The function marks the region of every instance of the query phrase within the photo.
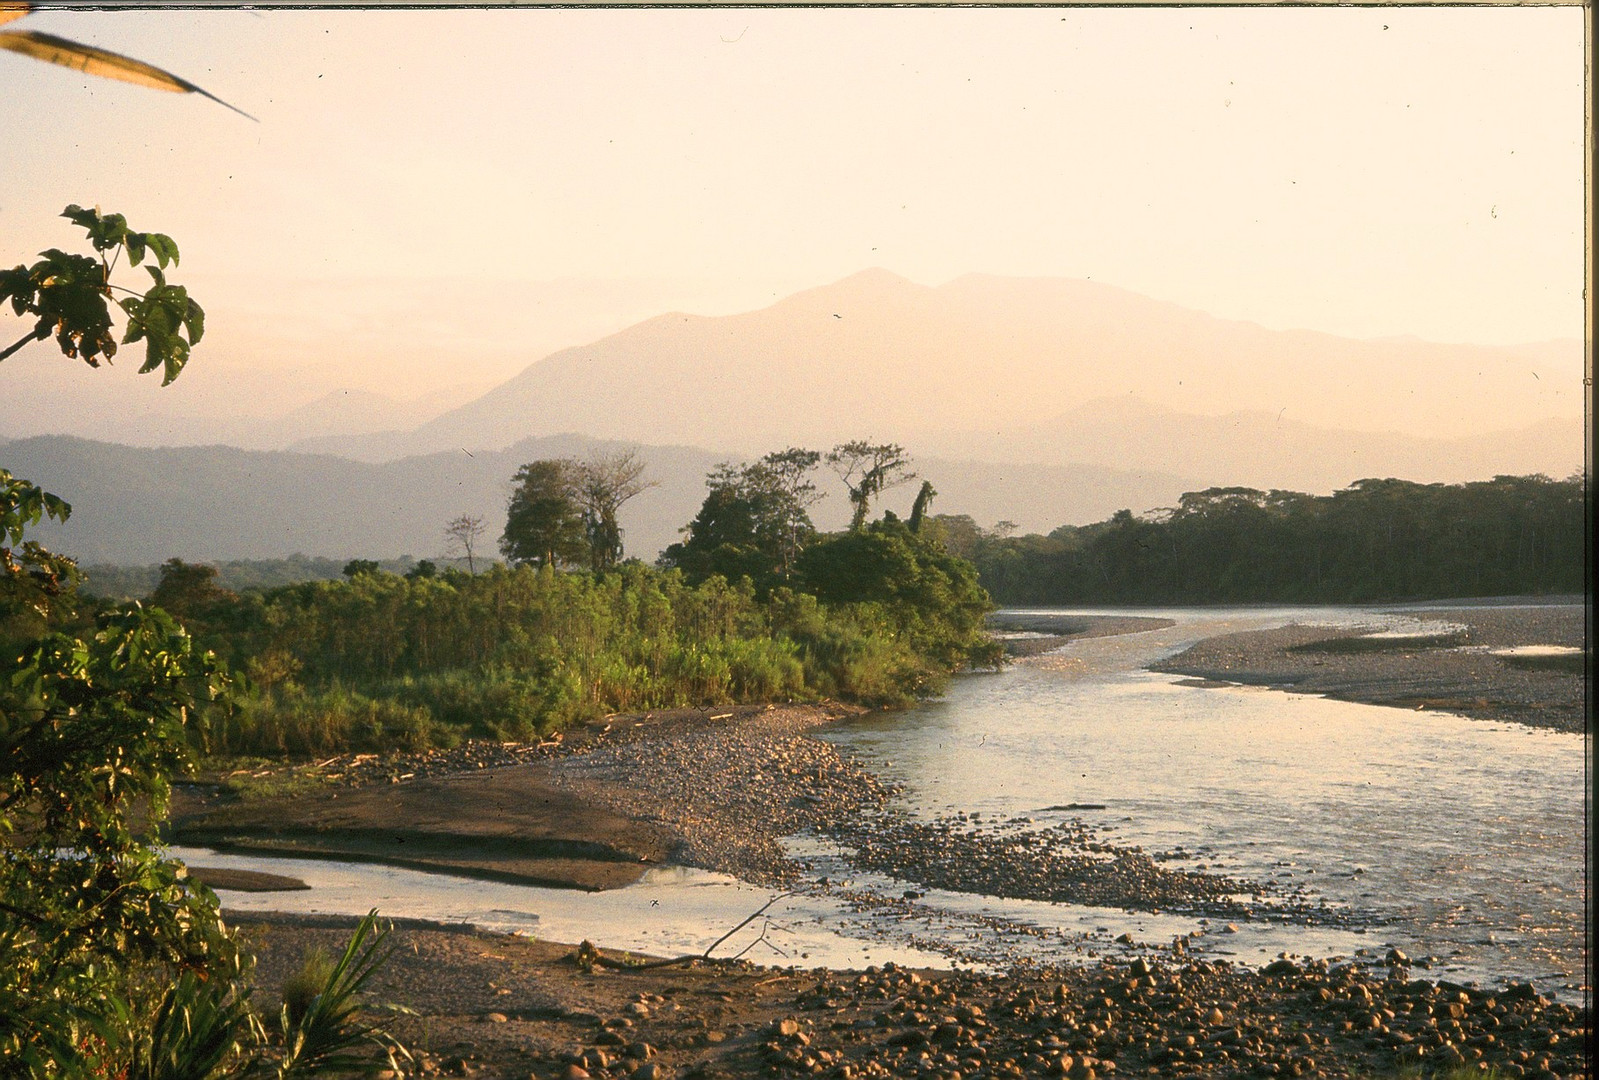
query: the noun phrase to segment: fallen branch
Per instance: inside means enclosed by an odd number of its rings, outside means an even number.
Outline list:
[[[714,958],[711,954],[726,941],[758,918],[762,917],[778,901],[794,896],[795,892],[783,892],[772,897],[769,901],[711,944],[703,953],[639,962],[630,962],[606,957],[591,942],[585,941],[580,945],[576,958],[579,964],[587,963],[613,970],[630,971],[641,971],[702,962],[731,963],[744,955],[755,942],[730,958]],[[764,927],[756,942],[764,940],[766,931]]]

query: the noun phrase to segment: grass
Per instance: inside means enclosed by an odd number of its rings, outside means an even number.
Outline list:
[[[281,989],[282,1005],[287,1009],[290,1026],[298,1026],[308,1012],[314,999],[321,994],[333,975],[335,963],[331,955],[322,947],[315,947],[305,954],[299,967],[284,980]]]

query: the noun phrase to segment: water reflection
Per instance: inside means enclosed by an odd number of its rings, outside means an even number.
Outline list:
[[[1338,608],[1140,611],[1176,620],[1169,628],[1087,640],[1001,672],[961,678],[943,700],[906,712],[872,715],[831,728],[824,736],[902,788],[902,810],[919,817],[976,812],[987,818],[1032,817],[1040,826],[1081,817],[1118,844],[1185,853],[1181,865],[1311,890],[1330,901],[1381,916],[1365,933],[1256,923],[1228,929],[1193,919],[930,891],[909,904],[901,900],[908,883],[859,874],[831,845],[796,837],[793,847],[834,883],[829,891],[783,901],[753,960],[853,968],[875,963],[996,962],[1018,955],[1063,960],[1123,954],[1120,935],[1153,946],[1191,935],[1189,951],[1254,964],[1276,955],[1379,955],[1393,944],[1430,966],[1424,973],[1461,980],[1536,979],[1546,991],[1569,993],[1580,980],[1583,956],[1584,743],[1580,736],[1237,686],[1202,689],[1144,668],[1208,636],[1299,622],[1402,634],[1438,632],[1441,624],[1398,613]],[[700,951],[773,894],[700,870],[657,871],[634,887],[598,895],[494,884],[382,867],[186,853],[212,865],[268,868],[302,877],[314,886],[309,893],[223,895],[227,908],[363,913],[374,904],[390,915],[411,915],[662,954]]]
[[[1582,966],[1584,747],[1580,736],[1245,687],[1199,688],[1141,669],[1203,637],[1294,622],[1432,633],[1437,625],[1382,613],[1314,608],[1243,612],[1150,612],[1176,619],[1178,625],[1144,633],[1074,642],[1049,663],[1021,665],[1001,675],[963,679],[945,699],[904,715],[869,717],[832,730],[827,737],[903,787],[905,809],[921,816],[977,811],[988,817],[1030,816],[1042,823],[1074,816],[1101,827],[1115,842],[1159,850],[1185,849],[1195,862],[1231,875],[1308,886],[1327,899],[1383,915],[1380,937],[1457,978],[1529,977],[1573,985]],[[1047,811],[1071,803],[1105,805],[1103,811]],[[1280,931],[1283,948],[1297,952],[1293,931]]]

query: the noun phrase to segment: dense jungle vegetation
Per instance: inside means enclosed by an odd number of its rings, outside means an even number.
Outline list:
[[[213,584],[206,568],[172,562],[152,599],[179,617],[201,645],[214,650],[239,677],[231,706],[213,710],[202,748],[208,752],[311,755],[347,749],[424,748],[471,737],[530,740],[581,718],[678,706],[833,697],[875,704],[903,703],[934,690],[963,665],[997,663],[997,652],[981,626],[990,604],[970,566],[896,521],[882,521],[855,533],[817,540],[814,558],[852,567],[856,577],[845,595],[835,588],[822,600],[806,578],[762,593],[747,579],[734,586],[715,574],[692,584],[683,572],[630,563],[600,574],[530,565],[404,576],[361,566],[349,577],[235,595]]]
[[[969,517],[941,516],[935,521],[950,549],[977,564],[980,581],[999,603],[1009,605],[1306,602],[1342,603],[1481,596],[1580,593],[1585,590],[1585,481],[1580,475],[1559,481],[1535,474],[1451,485],[1368,478],[1328,496],[1230,487],[1184,494],[1177,507],[1138,516],[1123,510],[1108,520],[1084,526],[1063,526],[1047,535],[1011,536],[977,527]]]

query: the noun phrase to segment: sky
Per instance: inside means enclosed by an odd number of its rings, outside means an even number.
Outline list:
[[[1584,94],[1581,8],[1460,8],[244,11],[38,11],[20,24],[135,56],[184,76],[260,120],[255,123],[200,97],[161,94],[0,53],[0,261],[11,265],[78,236],[57,214],[66,203],[95,204],[178,239],[185,257],[177,274],[208,309],[207,374],[175,385],[165,408],[267,415],[342,386],[453,405],[564,345],[581,344],[666,310],[730,314],[879,265],[928,286],[971,272],[1095,279],[1224,317],[1346,335],[1499,344],[1584,337]],[[0,393],[77,392],[87,374],[38,349],[0,365]],[[6,342],[21,334],[0,315]]]

